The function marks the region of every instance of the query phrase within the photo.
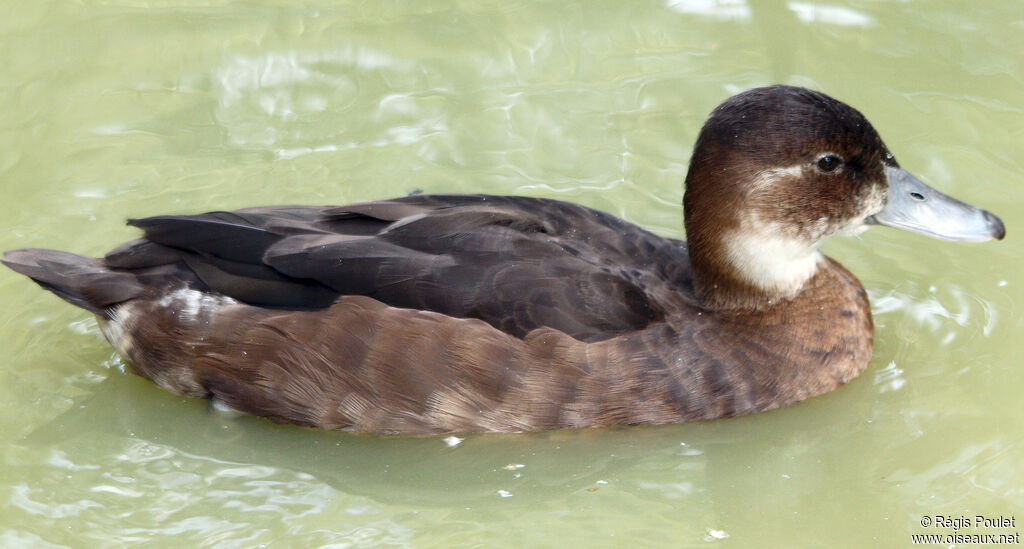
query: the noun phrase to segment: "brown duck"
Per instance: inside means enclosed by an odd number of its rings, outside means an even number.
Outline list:
[[[385,433],[509,432],[625,424],[657,424],[735,416],[783,406],[830,391],[861,373],[871,357],[873,328],[866,292],[852,274],[817,249],[832,234],[858,232],[873,223],[899,227],[949,240],[982,241],[1005,236],[999,218],[930,189],[901,168],[862,113],[823,94],[797,87],[773,86],[738,94],[714,109],[698,138],[686,181],[684,209],[688,243],[660,237],[605,213],[551,199],[473,195],[423,195],[337,207],[283,206],[131,220],[145,235],[96,260],[58,251],[31,249],[6,252],[3,263],[68,301],[98,315],[104,335],[140,375],[175,393],[212,399],[217,405],[282,422],[322,428]]]

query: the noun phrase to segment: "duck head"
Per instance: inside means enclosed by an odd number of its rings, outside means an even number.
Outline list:
[[[973,242],[1004,238],[1005,228],[997,216],[935,191],[901,168],[869,121],[855,109],[824,94],[798,87],[774,86],[750,90],[730,98],[714,110],[698,136],[687,177],[684,199],[685,224],[695,288],[705,306],[716,309],[769,307],[775,301],[795,297],[825,261],[818,247],[832,234],[856,234],[875,224],[900,228],[943,239]]]

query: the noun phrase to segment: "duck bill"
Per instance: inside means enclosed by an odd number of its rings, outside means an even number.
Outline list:
[[[1003,238],[1005,234],[1004,224],[998,217],[987,211],[965,203],[944,194],[928,186],[903,169],[887,166],[885,170],[888,178],[888,192],[887,203],[881,211],[865,220],[867,224],[877,224],[906,230],[950,241],[979,242]]]

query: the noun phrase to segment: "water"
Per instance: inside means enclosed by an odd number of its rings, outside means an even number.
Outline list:
[[[318,432],[210,413],[203,402],[172,396],[123,371],[90,318],[10,272],[1,272],[0,460],[0,547],[249,547],[263,545],[305,547],[692,547],[715,543],[741,547],[904,547],[912,534],[952,531],[920,526],[921,516],[1013,515],[1024,522],[1023,351],[1022,214],[1024,10],[1013,0],[985,3],[869,1],[825,4],[773,1],[344,3],[115,1],[71,2],[5,2],[0,18],[0,249],[47,247],[97,255],[133,235],[124,218],[278,203],[336,204],[409,193],[465,191],[559,197],[609,211],[666,235],[680,237],[682,183],[692,142],[709,109],[735,91],[775,82],[812,86],[865,111],[905,167],[937,188],[1002,215],[1009,239],[984,245],[945,243],[887,229],[828,243],[825,250],[858,274],[873,299],[877,327],[875,357],[862,377],[836,392],[786,409],[734,420],[662,427],[443,438],[386,438]],[[970,533],[1012,533],[1015,529],[966,530]]]

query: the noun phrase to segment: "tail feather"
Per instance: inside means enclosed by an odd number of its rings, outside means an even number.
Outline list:
[[[60,251],[40,249],[23,249],[5,252],[0,262],[15,271],[29,277],[41,286],[70,303],[99,315],[106,316],[110,307],[140,295],[144,289],[136,277],[130,273],[112,270],[101,260]]]

